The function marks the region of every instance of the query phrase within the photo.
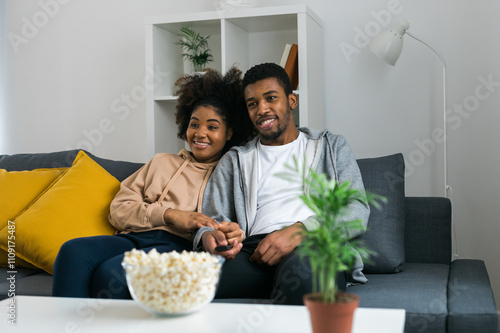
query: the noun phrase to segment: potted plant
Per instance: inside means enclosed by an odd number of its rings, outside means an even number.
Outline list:
[[[318,333],[334,332],[338,333],[351,332],[354,311],[359,303],[359,296],[339,291],[336,282],[337,274],[352,268],[358,254],[364,260],[369,260],[369,256],[376,254],[367,248],[362,241],[351,236],[350,230],[363,228],[362,220],[345,220],[349,205],[356,201],[370,203],[379,210],[381,206],[380,203],[387,201],[384,197],[371,193],[351,188],[349,182],[338,184],[334,179],[328,180],[326,174],[319,174],[310,169],[310,177],[306,179],[305,172],[302,172],[301,177],[296,177],[299,172],[296,159],[294,167],[287,166],[295,173],[286,175],[286,179],[297,182],[297,178],[301,178],[305,187],[310,186],[309,194],[300,195],[301,200],[315,213],[319,225],[317,229],[311,230],[303,230],[303,239],[297,248],[301,257],[307,257],[310,263],[313,279],[313,293],[304,295],[304,302],[309,311],[313,332]]]
[[[175,43],[182,47],[183,51],[182,55],[184,59],[192,63],[195,72],[201,72],[204,68],[205,65],[212,61],[213,61],[213,57],[208,46],[208,39],[212,36],[203,36],[198,33],[190,28],[185,27],[180,29],[181,33],[177,36],[182,37]]]

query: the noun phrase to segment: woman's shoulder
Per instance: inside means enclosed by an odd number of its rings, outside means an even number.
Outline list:
[[[159,164],[166,164],[166,163],[170,164],[174,163],[175,164],[182,163],[185,159],[186,158],[181,155],[169,153],[156,153],[153,157],[149,162],[148,164],[152,165]]]

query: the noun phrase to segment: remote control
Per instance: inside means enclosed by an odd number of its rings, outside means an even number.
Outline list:
[[[233,247],[230,245],[226,245],[224,246],[218,246],[214,249],[218,252],[221,252],[226,251],[231,249]]]

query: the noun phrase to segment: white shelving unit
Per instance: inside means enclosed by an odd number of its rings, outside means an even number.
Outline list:
[[[289,5],[291,6],[273,7],[243,8],[231,10],[150,17],[146,19],[146,65],[149,73],[154,72],[154,88],[147,91],[147,137],[149,159],[157,152],[177,153],[185,144],[176,137],[177,127],[175,123],[176,102],[174,82],[181,76],[190,71],[186,66],[181,56],[182,50],[176,43],[181,27],[191,27],[203,35],[211,35],[209,45],[215,60],[209,66],[223,72],[235,65],[244,72],[254,65],[264,62],[279,63],[286,43],[298,43],[299,79],[299,106],[295,116],[297,125],[323,129],[324,125],[323,54],[322,23],[318,16],[305,5]]]

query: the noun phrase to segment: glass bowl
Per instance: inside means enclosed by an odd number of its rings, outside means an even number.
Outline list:
[[[162,316],[184,315],[197,311],[213,300],[217,288],[222,267],[225,259],[220,256],[210,254],[206,252],[172,252],[159,254],[154,248],[147,254],[143,251],[134,250],[126,252],[122,265],[125,271],[127,283],[131,296],[142,308],[151,313]]]

